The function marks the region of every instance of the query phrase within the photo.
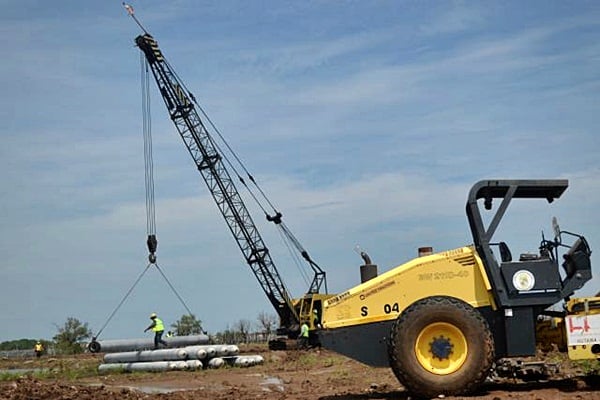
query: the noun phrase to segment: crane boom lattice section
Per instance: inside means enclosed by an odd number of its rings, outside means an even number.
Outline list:
[[[166,61],[155,40],[151,35],[145,34],[137,37],[134,41],[144,54],[150,66],[164,102],[175,125],[239,247],[266,295],[278,313],[283,325],[287,326],[299,320],[287,290],[255,225],[214,143],[212,138],[195,109],[191,94],[188,94],[174,72]]]

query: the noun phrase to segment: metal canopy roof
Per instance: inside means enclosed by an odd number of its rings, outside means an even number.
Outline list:
[[[476,183],[469,192],[469,202],[476,201],[482,198],[504,198],[511,187],[516,187],[514,194],[510,197],[517,198],[544,198],[551,202],[553,200],[561,196],[568,186],[568,180],[550,180],[541,179],[537,180],[483,180]]]

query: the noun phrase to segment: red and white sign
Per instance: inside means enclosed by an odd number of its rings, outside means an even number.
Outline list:
[[[587,345],[600,344],[600,314],[595,314],[593,315],[576,315],[567,316],[565,322],[566,322],[567,340],[569,346],[578,345]]]

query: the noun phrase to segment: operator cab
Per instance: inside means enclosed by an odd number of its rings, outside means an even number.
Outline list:
[[[500,254],[500,262],[496,259],[505,283],[511,293],[528,295],[539,293],[560,292],[566,284],[572,281],[577,272],[591,269],[590,258],[591,251],[585,238],[580,235],[560,230],[555,216],[552,220],[555,235],[553,240],[546,240],[542,233],[542,240],[539,247],[539,254],[531,253],[522,253],[517,261],[513,261],[510,250],[505,242],[489,243],[493,247],[497,246]],[[558,266],[559,254],[559,248],[569,248],[562,256],[563,260],[561,264],[564,272],[562,277]],[[576,237],[571,245],[563,244],[562,235]],[[575,286],[574,290],[580,288]]]
[[[539,247],[539,254],[525,253],[514,259],[508,245],[502,241],[492,241],[493,236],[511,201],[518,198],[539,198],[551,202],[561,196],[568,186],[567,180],[487,180],[476,183],[471,190],[467,206],[467,213],[476,249],[483,262],[494,289],[494,297],[503,308],[524,305],[546,307],[566,298],[591,278],[590,248],[583,236],[565,231],[561,231],[555,217],[552,221],[554,237],[551,241],[543,237]],[[491,218],[488,226],[483,225],[482,210],[478,204],[482,203],[486,211],[492,210],[492,203],[495,199],[501,201]],[[562,267],[565,272],[561,274],[559,263],[559,248],[568,249],[563,257]],[[563,237],[574,238],[571,245],[563,243]]]

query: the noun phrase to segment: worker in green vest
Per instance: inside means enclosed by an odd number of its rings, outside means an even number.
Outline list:
[[[298,347],[301,349],[308,349],[309,345],[309,327],[306,321],[301,324],[300,334],[298,338]]]
[[[163,344],[166,347],[168,347],[168,343],[161,339],[164,331],[164,324],[162,320],[158,318],[156,313],[152,313],[150,316],[152,323],[144,331],[152,330],[155,334],[154,341],[154,348],[155,350],[159,348],[159,344]]]

